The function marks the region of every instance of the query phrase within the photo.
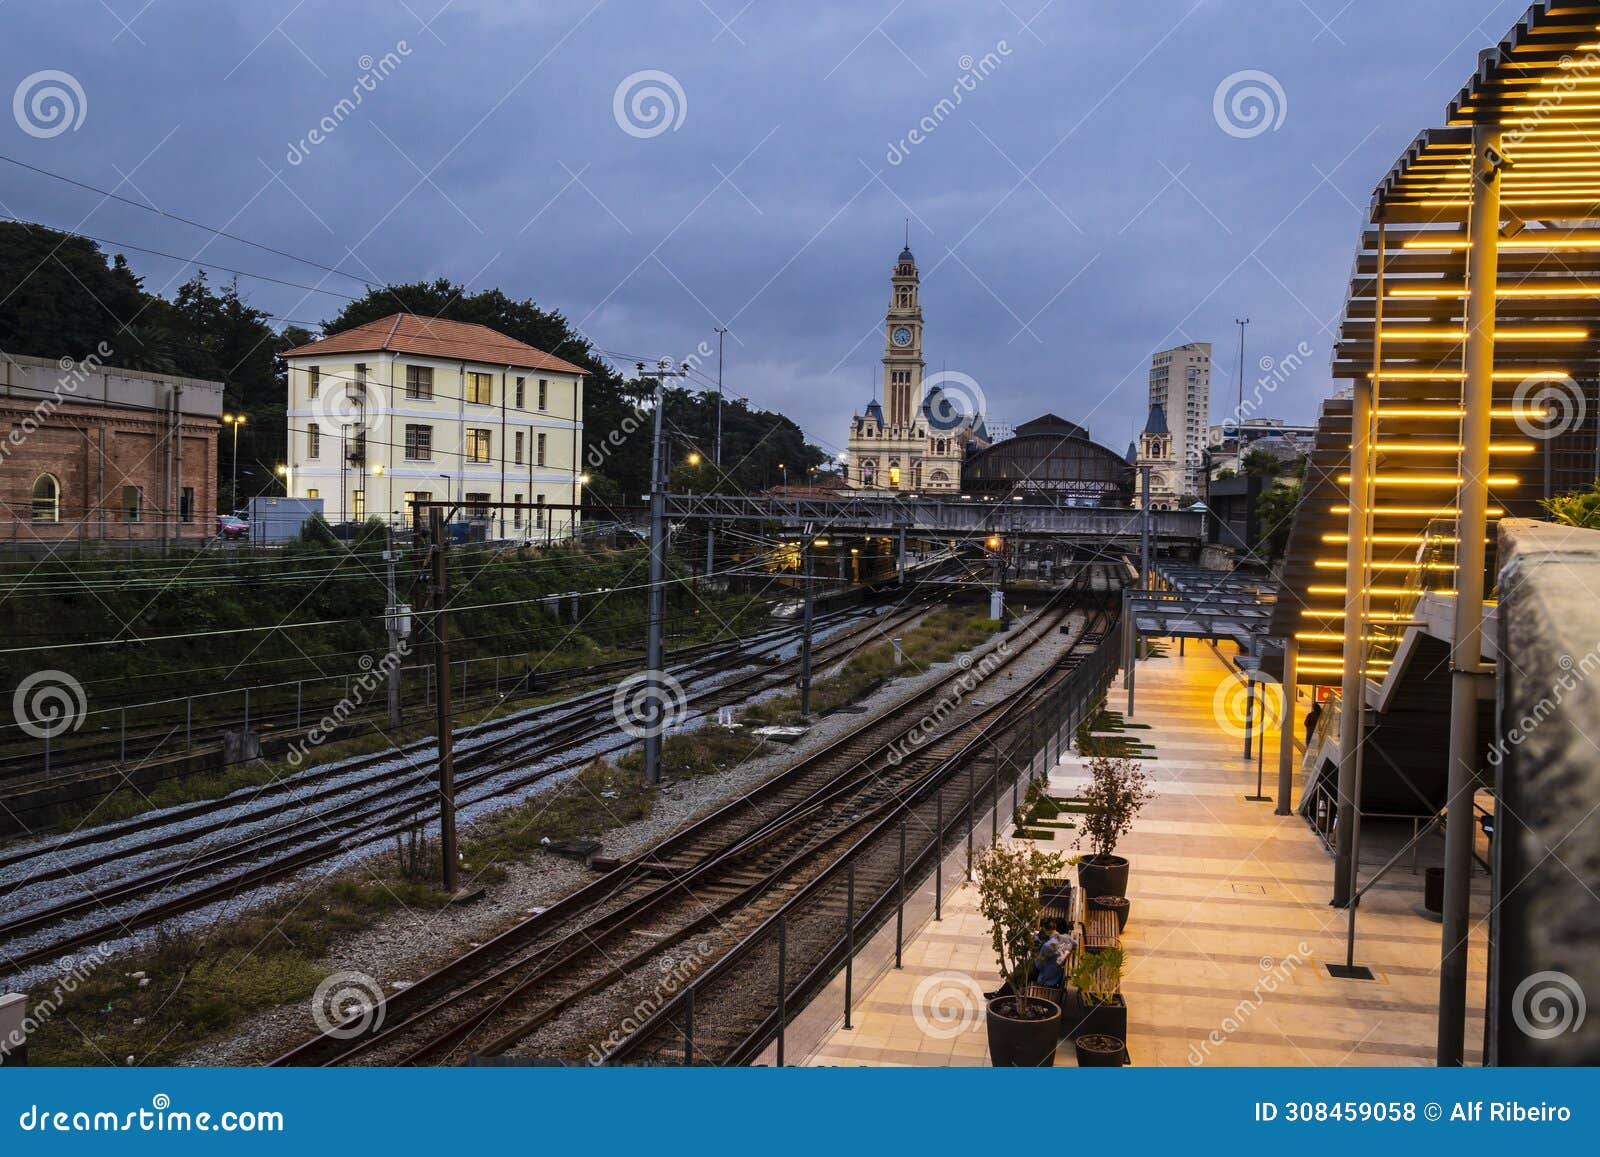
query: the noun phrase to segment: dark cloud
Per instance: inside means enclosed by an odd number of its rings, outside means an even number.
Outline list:
[[[1217,343],[1216,411],[1232,396],[1237,316],[1250,315],[1250,363],[1310,344],[1317,353],[1269,409],[1303,419],[1329,390],[1325,364],[1354,241],[1371,188],[1418,129],[1437,123],[1478,52],[1521,14],[1522,1],[1167,0],[1139,5],[1086,5],[1075,0],[856,0],[826,3],[454,0],[217,3],[212,0],[12,0],[0,7],[0,79],[6,92],[40,69],[64,70],[80,81],[88,107],[82,127],[43,139],[0,119],[0,151],[377,280],[447,276],[559,307],[603,349],[626,356],[685,356],[728,324],[729,389],[791,414],[822,444],[837,446],[875,376],[888,274],[907,218],[924,275],[930,363],[975,376],[998,417],[1019,421],[1052,408],[1119,446],[1142,415],[1148,353],[1188,339]],[[334,290],[355,293],[355,283],[0,165],[0,212]],[[1213,96],[1226,76],[1266,72],[1283,92],[1282,125],[1253,137],[1218,127]],[[613,116],[623,78],[649,71],[682,122],[655,135],[647,97],[631,134]],[[339,297],[246,280],[251,301],[286,318],[314,321],[337,312]],[[129,254],[154,289],[188,276],[177,262]]]

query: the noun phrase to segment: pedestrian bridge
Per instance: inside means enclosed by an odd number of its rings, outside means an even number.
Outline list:
[[[796,534],[898,534],[926,538],[975,538],[996,535],[1012,540],[1041,540],[1101,546],[1111,543],[1132,547],[1141,540],[1145,515],[1139,510],[891,497],[804,498],[768,496],[739,497],[672,494],[667,497],[667,515],[672,520],[775,523]],[[1148,517],[1152,543],[1198,547],[1204,539],[1204,515],[1197,513],[1153,510]]]

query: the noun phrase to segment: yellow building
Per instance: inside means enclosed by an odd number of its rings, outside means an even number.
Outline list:
[[[382,518],[398,526],[410,522],[410,501],[455,501],[463,505],[456,517],[480,523],[491,538],[534,540],[569,536],[578,528],[584,369],[484,326],[397,313],[285,352],[288,369],[287,491],[291,497],[321,499],[329,522]],[[495,510],[490,503],[529,503],[529,510]]]

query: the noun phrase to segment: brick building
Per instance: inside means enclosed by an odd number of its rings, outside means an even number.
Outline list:
[[[223,403],[223,383],[107,367],[94,356],[77,363],[0,353],[0,541],[7,543],[51,543],[66,539],[125,541],[207,539],[215,533],[218,439]]]

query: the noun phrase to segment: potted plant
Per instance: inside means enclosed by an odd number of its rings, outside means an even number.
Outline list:
[[[1112,912],[1115,916],[1119,933],[1125,930],[1131,911],[1130,901],[1124,896],[1101,895],[1088,897],[1088,907],[1092,910],[1099,910]]]
[[[1050,1000],[1023,995],[1036,951],[1035,933],[1039,925],[1041,881],[1064,870],[1060,855],[1044,853],[1033,847],[996,844],[983,853],[974,864],[979,893],[979,910],[991,925],[992,943],[1005,986],[987,1004],[987,1029],[991,1064],[997,1067],[1035,1067],[1052,1065],[1060,1030],[1061,1008]]]
[[[1071,979],[1079,1004],[1077,1023],[1071,1026],[1073,1037],[1101,1035],[1126,1040],[1127,1028],[1127,1005],[1119,989],[1126,956],[1121,948],[1107,948],[1097,952],[1084,952],[1074,970]]]
[[[1078,863],[1079,884],[1089,896],[1126,896],[1129,868],[1127,859],[1114,854],[1118,843],[1131,829],[1137,815],[1154,796],[1149,778],[1137,760],[1099,756],[1090,760],[1091,783],[1084,796],[1086,808],[1076,846],[1082,847],[1086,840],[1091,852]]]
[[[1123,1067],[1126,1052],[1124,1039],[1101,1034],[1081,1035],[1073,1040],[1078,1067]]]

